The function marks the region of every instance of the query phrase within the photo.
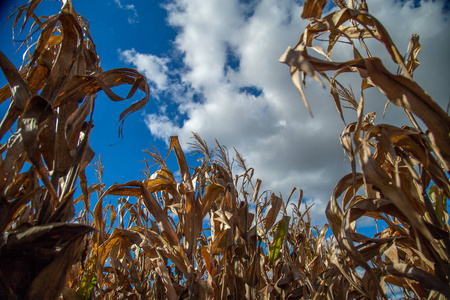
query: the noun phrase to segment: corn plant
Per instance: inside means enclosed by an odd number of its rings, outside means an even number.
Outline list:
[[[84,196],[84,208],[89,211],[89,201],[85,169],[94,156],[94,152],[89,145],[89,138],[94,123],[92,116],[97,92],[103,90],[112,101],[125,100],[111,91],[112,87],[123,84],[131,84],[129,99],[138,88],[145,93],[145,97],[128,108],[119,117],[119,134],[126,116],[143,107],[149,98],[149,89],[145,78],[134,70],[122,69],[103,71],[86,20],[76,13],[70,0],[64,1],[60,13],[46,17],[37,17],[33,12],[41,1],[33,0],[15,10],[12,16],[14,29],[20,18],[25,17],[20,32],[28,26],[30,31],[23,45],[30,41],[35,31],[41,32],[37,42],[28,46],[22,68],[17,69],[1,51],[0,66],[9,84],[0,89],[0,103],[10,100],[9,107],[0,124],[0,138],[8,139],[6,145],[1,145],[0,176],[0,283],[0,299],[54,299],[58,297],[66,284],[67,276],[73,264],[83,259],[85,248],[85,237],[94,229],[83,222],[71,222],[74,216],[74,192],[78,181]]]
[[[125,118],[145,105],[149,97],[149,89],[144,77],[132,69],[102,70],[89,29],[88,22],[75,12],[70,1],[64,1],[60,13],[47,17],[38,17],[33,13],[40,1],[33,0],[18,8],[11,17],[15,28],[22,15],[24,19],[21,32],[33,18],[25,44],[36,30],[41,32],[36,45],[29,48],[23,65],[19,70],[0,52],[0,65],[9,84],[0,90],[1,103],[10,98],[10,106],[0,125],[0,136],[9,140],[1,146],[0,215],[1,237],[0,248],[0,297],[6,299],[226,299],[308,299],[387,298],[392,285],[399,287],[407,298],[441,299],[449,296],[449,228],[448,205],[449,116],[411,79],[421,47],[417,36],[413,35],[407,55],[401,55],[380,22],[370,15],[365,1],[335,1],[340,10],[321,16],[327,1],[305,1],[302,17],[312,20],[296,47],[288,49],[280,60],[290,66],[292,78],[308,108],[299,75],[310,76],[328,84],[338,112],[343,119],[342,107],[349,107],[357,113],[357,121],[346,125],[340,139],[352,165],[352,173],[345,175],[336,185],[326,212],[329,223],[322,228],[310,225],[309,206],[303,206],[302,191],[295,188],[285,203],[280,195],[262,189],[262,181],[253,178],[254,171],[237,151],[231,158],[228,149],[217,142],[213,149],[195,132],[189,147],[199,159],[197,166],[190,167],[177,137],[171,137],[168,155],[164,159],[156,148],[144,151],[151,158],[144,161],[144,179],[115,184],[107,188],[102,182],[104,170],[100,155],[93,165],[98,182],[88,184],[85,170],[95,155],[89,144],[89,136],[94,124],[92,116],[97,93],[102,90],[113,101],[125,101],[110,89],[121,84],[132,85],[127,100],[140,88],[146,97],[127,108],[119,117],[119,135]],[[386,124],[375,124],[375,113],[364,114],[364,89],[376,87],[395,105],[403,107],[413,126],[396,127]],[[390,74],[378,58],[372,57],[365,39],[374,39],[384,44],[393,61],[399,66],[400,74]],[[370,237],[358,233],[355,222],[364,216],[384,224],[387,228]],[[347,88],[336,79],[340,73],[358,73],[361,78],[361,97],[357,100],[351,87]],[[343,41],[351,46],[355,58],[339,64],[330,60],[334,46]],[[179,178],[168,167],[167,160],[172,153],[177,162]],[[321,36],[328,36],[327,51],[314,43]],[[324,60],[307,55],[311,48],[328,58]],[[297,203],[288,204],[296,191],[300,193]],[[419,117],[428,129],[423,131],[416,121]],[[355,45],[357,40],[365,50],[364,56]],[[287,215],[287,205],[293,205],[293,215]],[[78,183],[81,191],[75,200],[75,188]],[[75,212],[76,203],[82,203],[82,210]],[[326,74],[330,71],[336,71],[332,77]],[[326,236],[330,226],[333,235]]]
[[[293,81],[308,108],[308,103],[303,92],[304,78],[310,76],[320,82],[324,81],[328,84],[338,112],[343,119],[342,102],[357,112],[357,121],[346,125],[341,137],[341,143],[351,163],[352,172],[342,178],[336,186],[326,210],[326,214],[336,241],[332,258],[338,276],[326,286],[330,298],[386,298],[390,287],[396,286],[403,290],[405,297],[441,299],[450,297],[450,251],[448,204],[450,189],[448,176],[450,157],[450,118],[440,107],[413,79],[413,72],[419,65],[417,57],[421,47],[418,36],[413,34],[407,55],[402,55],[381,23],[369,13],[366,1],[334,1],[339,9],[325,16],[321,15],[328,1],[311,1],[304,2],[302,17],[311,21],[294,48],[289,48],[279,60],[289,66]],[[374,113],[364,114],[364,90],[375,87],[387,98],[387,102],[402,108],[411,121],[411,125],[399,128],[388,124],[375,124]],[[398,65],[399,72],[395,75],[387,70],[380,59],[372,56],[366,42],[368,38],[383,44],[392,61]],[[354,223],[363,216],[371,218],[386,225],[385,229],[370,237],[359,234]],[[351,88],[345,88],[338,80],[338,75],[351,72],[361,78],[360,96],[357,100]],[[335,45],[342,42],[347,44],[354,55],[354,59],[344,62],[333,62],[330,58]],[[316,50],[325,59],[309,56],[308,50]],[[319,37],[327,39],[326,48],[318,44]],[[426,130],[419,127],[416,117],[425,124]],[[357,41],[366,52],[362,54],[356,45]],[[337,201],[342,195],[341,206]],[[332,76],[328,76],[329,71],[335,72]],[[357,163],[361,171],[357,173]],[[381,99],[369,99],[376,102]],[[301,74],[303,82],[299,78]]]
[[[178,299],[182,298],[215,299],[237,298],[252,299],[280,298],[296,299],[302,295],[308,297],[316,293],[317,277],[325,271],[330,264],[328,257],[330,245],[324,242],[327,227],[321,229],[311,226],[308,207],[301,213],[302,195],[295,207],[295,217],[291,223],[282,199],[274,194],[260,191],[261,180],[253,181],[253,169],[246,167],[244,158],[237,152],[231,160],[227,148],[219,144],[211,150],[198,134],[194,134],[191,148],[200,158],[199,166],[190,169],[183,151],[176,137],[171,138],[169,154],[173,152],[178,162],[180,177],[179,182],[167,167],[166,160],[154,149],[145,152],[151,157],[150,161],[159,166],[158,171],[152,172],[147,160],[143,174],[147,177],[142,181],[132,181],[112,186],[102,192],[94,209],[92,226],[97,229],[91,240],[84,270],[81,275],[79,266],[74,266],[64,294],[67,298],[79,290],[85,277],[90,277],[86,282],[95,282],[90,295],[95,298],[108,299],[123,297],[134,299]],[[235,169],[242,171],[239,175],[232,175]],[[91,192],[98,191],[93,184]],[[117,205],[106,204],[117,201]]]

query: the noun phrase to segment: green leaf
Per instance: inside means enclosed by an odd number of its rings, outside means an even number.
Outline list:
[[[90,295],[93,288],[96,286],[97,282],[97,278],[96,273],[92,271],[92,268],[88,268],[88,272],[86,272],[81,282],[81,285],[79,290],[78,291],[78,299],[83,300],[85,300],[90,299]]]
[[[272,265],[278,258],[286,236],[289,228],[290,217],[288,216],[283,216],[285,217],[281,220],[275,225],[276,227],[272,244],[270,246],[269,264]]]
[[[442,227],[445,223],[445,213],[444,213],[447,206],[447,202],[448,198],[443,191],[436,186],[437,185],[432,185],[429,189],[428,193],[431,200],[435,208],[436,214]]]

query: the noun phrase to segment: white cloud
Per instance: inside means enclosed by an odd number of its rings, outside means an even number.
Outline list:
[[[154,137],[159,138],[163,140],[167,143],[169,142],[169,136],[176,135],[179,130],[167,116],[163,115],[150,114],[145,117],[145,123],[151,132]]]
[[[162,58],[149,54],[145,54],[137,53],[134,49],[121,51],[119,48],[119,53],[122,60],[132,65],[147,78],[147,80],[154,84],[155,86],[154,90],[161,91],[167,89],[168,79],[168,68],[166,64],[168,63],[168,58]]]
[[[344,127],[327,89],[322,89],[317,83],[307,80],[306,94],[315,117],[310,117],[291,81],[287,66],[280,64],[278,59],[288,46],[294,46],[308,22],[300,19],[301,9],[295,0],[271,0],[245,1],[231,0],[227,1],[175,0],[166,6],[169,24],[178,30],[174,46],[183,56],[183,68],[178,71],[181,79],[178,83],[178,89],[173,89],[171,83],[172,103],[186,119],[173,121],[165,115],[152,114],[147,117],[146,123],[154,136],[165,139],[170,135],[178,134],[183,145],[188,141],[192,130],[213,145],[216,138],[229,148],[236,147],[255,171],[255,175],[263,180],[263,188],[282,193],[286,199],[294,186],[303,189],[305,198],[314,199],[315,205],[311,210],[313,222],[320,223],[326,221],[324,211],[334,187],[340,178],[350,171],[348,161],[344,162],[344,155],[338,139]],[[416,72],[415,78],[442,106],[446,106],[450,90],[445,74],[449,64],[445,58],[450,50],[450,41],[446,38],[449,27],[442,14],[440,2],[423,2],[421,7],[412,9],[408,0],[403,6],[397,1],[375,0],[368,3],[370,11],[385,25],[401,51],[405,51],[411,34],[419,33],[424,47],[419,59],[423,64]],[[126,61],[133,64],[155,84],[157,89],[166,89],[168,80],[167,61],[148,54],[140,54],[133,50],[122,51]],[[393,122],[404,125],[407,119],[398,115],[403,111],[392,106],[388,109],[387,120],[380,119],[386,99],[376,90],[367,91],[367,111],[378,111],[378,122]],[[350,58],[348,52],[334,51],[333,59],[338,61]],[[382,47],[374,46],[374,53],[388,59],[387,53]],[[347,110],[346,117],[348,122],[356,120],[355,114]],[[200,95],[203,101],[194,101],[194,95]],[[354,89],[359,86],[358,81],[351,80]],[[253,94],[247,91],[258,91]]]
[[[129,24],[138,23],[139,21],[139,16],[137,10],[133,4],[129,4],[123,5],[121,2],[121,0],[114,0],[114,1],[120,9],[122,9],[129,12],[129,16],[127,19]]]

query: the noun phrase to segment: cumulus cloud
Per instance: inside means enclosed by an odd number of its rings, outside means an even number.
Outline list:
[[[114,1],[120,9],[122,9],[128,12],[129,16],[127,19],[129,24],[138,23],[139,21],[139,16],[137,10],[134,5],[135,4],[129,4],[123,5],[121,2],[121,0],[114,0]]]
[[[145,123],[151,132],[154,137],[164,140],[167,144],[169,141],[169,137],[173,135],[177,135],[179,128],[173,124],[173,123],[166,115],[148,114],[145,119]]]
[[[327,89],[323,89],[315,82],[307,80],[306,94],[315,117],[310,117],[291,81],[288,68],[277,61],[289,45],[294,46],[307,23],[300,19],[301,8],[295,0],[222,1],[176,0],[166,5],[169,25],[177,29],[177,34],[174,44],[175,50],[182,54],[176,91],[172,89],[172,104],[165,108],[164,114],[152,114],[147,117],[146,124],[155,136],[165,140],[171,135],[177,134],[184,145],[188,141],[193,130],[212,145],[215,139],[229,147],[236,147],[246,160],[247,164],[255,169],[255,176],[263,180],[263,188],[282,193],[286,199],[294,186],[301,188],[306,198],[315,203],[311,211],[313,221],[320,224],[325,221],[324,211],[334,187],[338,180],[350,171],[339,142],[339,136],[344,127]],[[368,2],[371,13],[384,23],[401,51],[405,51],[412,33],[419,33],[424,48],[419,58],[423,65],[416,72],[415,78],[442,106],[446,106],[450,92],[449,85],[445,81],[449,61],[444,59],[450,50],[450,41],[446,38],[449,27],[442,10],[442,2],[422,1],[420,7],[414,8],[411,1],[400,1],[373,0]],[[164,66],[169,62],[149,54],[141,54],[132,49],[122,52],[123,57],[144,73],[157,89],[167,88],[168,72]],[[406,118],[400,116],[402,111],[393,107],[388,110],[387,120],[380,120],[386,100],[377,90],[367,92],[367,111],[378,111],[378,122],[391,122],[405,124]],[[338,61],[349,59],[351,54],[347,51],[334,51],[332,59]],[[375,54],[389,61],[386,51],[377,45],[373,45]],[[349,122],[356,120],[355,113],[347,110],[346,117]],[[355,88],[359,82],[351,80]]]
[[[168,63],[168,59],[149,54],[145,54],[137,53],[134,48],[132,49],[121,51],[119,48],[119,52],[121,59],[127,63],[131,64],[140,72],[146,77],[149,82],[153,84],[154,91],[163,91],[167,89],[168,79],[168,68],[166,64]]]

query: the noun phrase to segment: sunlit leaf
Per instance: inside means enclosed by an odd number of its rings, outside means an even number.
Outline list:
[[[283,219],[278,222],[275,226],[276,227],[274,231],[273,240],[270,247],[270,252],[269,261],[270,265],[273,265],[274,263],[279,257],[280,252],[283,246],[284,241],[287,234],[288,233],[290,218],[289,216],[284,216]]]

